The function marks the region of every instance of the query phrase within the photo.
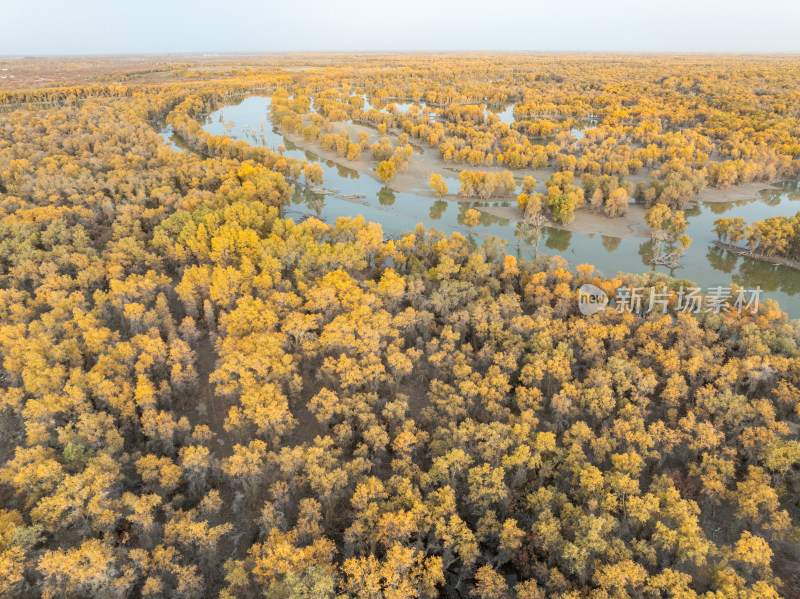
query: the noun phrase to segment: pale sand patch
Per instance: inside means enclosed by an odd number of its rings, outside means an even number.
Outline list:
[[[386,186],[393,191],[401,193],[413,193],[426,197],[437,198],[429,186],[430,176],[434,173],[457,176],[461,170],[479,170],[491,172],[500,172],[507,169],[500,165],[474,167],[446,163],[435,148],[420,146],[417,139],[410,141],[423,148],[423,154],[415,152],[410,159],[407,171],[396,175]],[[649,230],[644,220],[645,206],[632,203],[627,216],[613,219],[593,212],[585,207],[577,211],[573,222],[567,226],[549,222],[549,226],[575,232],[596,233],[619,237],[649,237]],[[288,134],[284,136],[301,148],[312,150],[323,158],[352,169],[380,182],[375,170],[378,163],[368,148],[362,151],[362,156],[359,160],[351,161],[341,157],[334,151],[326,150],[317,142],[307,143],[302,135]],[[720,203],[756,199],[760,190],[777,188],[770,183],[754,182],[725,189],[705,188],[695,197],[694,202]],[[350,122],[336,122],[331,133],[338,134],[341,129],[347,130],[353,141],[357,141],[359,131],[371,135],[370,144],[379,141],[380,136],[375,128]],[[537,179],[537,191],[545,191],[544,182],[556,170],[551,168],[511,170],[518,181],[529,175]],[[491,206],[482,208],[485,212],[513,220],[520,220],[519,211],[514,207]],[[441,199],[452,201],[481,202],[482,198],[464,198],[457,195],[458,189],[454,181],[447,181],[450,192]],[[649,169],[643,169],[638,173],[627,178],[633,182],[646,181],[649,175]],[[388,130],[387,136],[396,146],[399,130]],[[513,201],[515,197],[493,197],[489,201]],[[575,184],[580,185],[580,178],[576,177]]]
[[[628,214],[623,217],[611,218],[595,213],[589,209],[583,208],[576,211],[575,218],[571,223],[564,225],[547,220],[546,225],[551,227],[578,233],[593,234],[599,234],[612,237],[627,238],[636,237],[649,238],[649,229],[644,218],[646,207],[640,204],[631,204]],[[477,209],[489,214],[514,221],[522,221],[522,214],[516,207],[508,206],[484,206]]]
[[[762,182],[752,182],[724,189],[720,189],[708,187],[700,191],[696,198],[698,202],[719,203],[757,199],[759,191],[773,189],[777,189],[773,184]]]
[[[299,147],[312,151],[325,160],[332,161],[340,165],[358,172],[380,182],[375,170],[379,162],[372,158],[372,153],[369,148],[362,150],[362,156],[357,160],[348,160],[340,155],[335,151],[325,149],[317,142],[307,142],[301,135],[284,133],[284,137]],[[418,154],[414,154],[409,160],[409,167],[406,173],[398,173],[386,186],[396,192],[417,192],[427,196],[426,190],[420,186],[424,184],[427,188],[430,176],[434,171],[425,167]],[[343,129],[347,131],[354,143],[358,143],[358,132],[364,132],[370,134],[370,143],[377,143],[380,137],[375,129],[367,126],[346,122],[348,123],[335,123],[331,133],[337,134]],[[396,136],[388,135],[392,140],[396,146]]]
[[[418,140],[410,140],[411,144],[422,148],[423,154],[415,152],[410,159],[407,171],[397,175],[385,185],[393,191],[401,193],[413,193],[432,198],[436,197],[429,185],[430,175],[436,174],[457,176],[461,170],[477,170],[489,172],[501,172],[508,169],[500,165],[472,167],[468,165],[458,165],[445,162],[439,154],[438,149],[422,146]],[[317,142],[308,142],[299,134],[284,134],[284,137],[299,147],[312,151],[322,158],[336,163],[370,177],[374,180],[380,182],[375,170],[378,164],[369,148],[362,150],[362,156],[358,160],[352,161],[338,155],[336,151],[326,150]],[[374,127],[348,122],[334,122],[331,134],[337,134],[343,129],[348,132],[353,142],[358,142],[358,132],[369,133],[371,143],[377,143],[381,137]],[[515,179],[520,180],[529,174],[538,180],[537,191],[545,191],[543,183],[556,170],[549,169],[524,169],[512,170]],[[457,195],[458,189],[454,181],[448,181],[449,193],[442,199],[470,201],[480,201],[480,198],[461,198]],[[386,135],[395,147],[400,130],[389,130]],[[304,120],[304,124],[309,124],[310,120]]]

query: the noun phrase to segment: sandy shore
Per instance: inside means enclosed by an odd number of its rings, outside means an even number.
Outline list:
[[[430,175],[437,173],[445,177],[450,191],[443,199],[454,201],[479,201],[479,198],[462,198],[457,195],[459,183],[446,177],[457,177],[461,170],[479,170],[489,172],[501,172],[507,169],[501,165],[475,167],[445,162],[441,157],[437,148],[421,147],[418,140],[411,139],[410,143],[421,148],[423,153],[415,151],[409,161],[407,172],[397,174],[385,185],[393,191],[401,193],[413,193],[432,198],[436,197],[429,185]],[[299,134],[284,134],[284,137],[299,147],[312,151],[325,160],[329,160],[368,176],[374,180],[380,182],[375,170],[379,161],[372,158],[371,149],[362,150],[362,156],[357,160],[348,160],[338,155],[336,151],[326,150],[317,142],[308,142]],[[380,138],[376,128],[351,122],[335,122],[331,133],[337,134],[343,129],[347,131],[354,142],[358,141],[358,133],[366,133],[370,135],[370,143],[377,143]],[[520,180],[529,175],[537,179],[537,191],[546,191],[543,183],[553,173],[555,169],[520,169],[512,171],[516,180]],[[388,131],[386,137],[389,137],[393,145],[397,146],[397,137],[402,131],[396,129]],[[514,200],[510,197],[501,199]]]
[[[476,167],[446,163],[439,154],[437,149],[424,147],[422,154],[416,151],[409,160],[407,171],[396,175],[386,186],[393,191],[400,193],[413,193],[425,197],[436,198],[429,186],[430,176],[435,173],[443,175],[449,187],[449,193],[442,198],[454,202],[481,202],[480,198],[465,198],[458,196],[458,183],[449,177],[457,177],[460,170],[471,170]],[[631,204],[628,214],[620,218],[612,218],[596,213],[586,206],[576,211],[574,221],[567,225],[548,222],[549,226],[573,232],[594,233],[616,237],[649,237],[649,229],[644,219],[646,208],[640,204]],[[341,157],[334,151],[326,150],[317,142],[307,142],[300,134],[287,134],[286,138],[299,147],[313,151],[322,158],[349,168],[380,182],[375,170],[379,161],[372,158],[371,149],[362,150],[362,158],[352,161]],[[777,188],[768,183],[754,182],[725,189],[705,188],[695,198],[694,202],[716,203],[757,199],[758,191]],[[357,141],[359,132],[370,134],[370,144],[379,141],[380,136],[375,127],[351,122],[336,122],[331,133],[337,134],[343,129],[349,133],[352,140]],[[537,191],[545,191],[544,182],[555,170],[548,169],[521,169],[512,171],[517,181],[529,175],[537,179]],[[522,216],[516,206],[487,206],[478,208],[489,214],[515,221],[520,221]],[[635,183],[647,179],[647,172],[644,168],[636,175],[627,178]],[[476,169],[492,172],[502,172],[504,166],[481,166]],[[386,134],[396,146],[400,130],[391,130]],[[508,201],[515,204],[515,197],[493,197],[488,201]]]
[[[552,227],[573,232],[589,234],[599,234],[607,236],[624,238],[635,237],[649,238],[649,229],[644,218],[646,209],[644,205],[632,204],[626,217],[611,218],[598,214],[587,208],[581,208],[575,212],[575,218],[571,223],[564,225],[548,220],[545,225]],[[479,210],[498,217],[506,218],[512,221],[522,221],[522,213],[514,206],[481,206]]]
[[[362,156],[357,160],[348,160],[342,157],[335,151],[325,149],[317,142],[307,142],[300,134],[284,134],[285,138],[301,148],[313,151],[322,158],[354,170],[379,182],[381,182],[375,171],[379,162],[372,158],[372,153],[369,148],[362,150]],[[401,173],[396,173],[395,177],[385,185],[392,191],[414,193],[434,197],[429,188],[429,178],[436,170],[424,160],[420,158],[420,154],[415,153],[409,160],[408,171]],[[371,136],[370,143],[377,143],[380,137],[375,129],[364,125],[348,123],[334,123],[333,134],[337,134],[343,129],[347,131],[354,142],[358,143],[358,133],[366,133]],[[395,146],[397,145],[397,136],[393,134],[387,134]]]
[[[700,191],[696,198],[697,201],[711,203],[728,202],[757,199],[759,191],[770,189],[777,189],[773,184],[761,182],[753,182],[722,189],[708,187]]]

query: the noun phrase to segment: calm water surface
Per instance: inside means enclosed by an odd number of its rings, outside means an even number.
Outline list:
[[[778,189],[761,191],[750,200],[722,203],[705,203],[687,212],[688,227],[686,232],[694,241],[681,260],[682,268],[653,267],[646,263],[651,251],[650,242],[643,238],[622,239],[598,234],[574,233],[546,227],[539,245],[539,253],[562,255],[572,267],[582,263],[590,263],[607,276],[622,272],[640,273],[654,270],[695,282],[704,289],[734,283],[747,288],[762,287],[762,297],[776,299],[791,318],[800,318],[800,271],[737,256],[710,244],[717,237],[711,231],[715,218],[744,216],[747,223],[778,215],[792,215],[800,211],[800,187],[797,182],[780,183]],[[284,145],[286,155],[320,164],[324,172],[324,186],[339,190],[339,194],[363,194],[364,200],[349,201],[335,196],[314,194],[297,185],[292,207],[287,208],[287,216],[298,217],[309,213],[332,223],[337,217],[363,215],[367,220],[380,223],[387,235],[398,236],[414,228],[417,223],[448,233],[456,231],[466,235],[468,231],[462,223],[466,209],[492,204],[503,206],[516,205],[509,202],[453,202],[438,200],[413,193],[393,192],[371,178],[341,164],[325,159],[286,140],[268,119],[270,98],[250,97],[238,104],[226,106],[205,118],[204,129],[212,134],[230,136],[274,149]],[[533,255],[533,247],[518,238],[516,222],[481,213],[481,223],[472,231],[476,238],[494,236],[506,241],[509,250],[526,259]],[[507,123],[513,122],[512,105],[487,107]],[[457,172],[450,171],[442,173],[451,191],[458,188]],[[183,144],[169,130],[161,133],[174,149],[183,149]],[[394,103],[403,113],[412,104]],[[437,151],[428,148],[416,151]]]

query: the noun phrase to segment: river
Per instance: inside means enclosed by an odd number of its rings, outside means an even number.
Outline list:
[[[681,268],[652,267],[646,262],[651,244],[644,238],[621,238],[604,235],[570,232],[555,228],[545,228],[539,247],[539,253],[559,254],[573,267],[582,263],[591,263],[607,277],[620,272],[640,273],[654,270],[694,282],[703,289],[735,283],[748,289],[761,288],[763,298],[776,299],[791,318],[800,318],[800,271],[739,256],[713,246],[713,220],[722,217],[744,217],[747,223],[778,215],[792,215],[800,211],[800,187],[797,182],[786,182],[755,194],[752,199],[730,202],[702,203],[686,212],[688,224],[686,232],[692,239],[692,244],[681,260]],[[252,96],[235,105],[228,105],[206,117],[202,127],[211,134],[223,135],[276,149],[283,145],[286,155],[319,163],[324,171],[324,186],[338,190],[338,195],[361,194],[365,199],[348,200],[332,195],[322,196],[298,186],[286,215],[292,217],[312,214],[332,223],[337,217],[362,215],[369,221],[380,223],[387,235],[398,236],[419,224],[448,233],[456,231],[469,234],[463,223],[464,212],[470,208],[489,205],[510,206],[511,202],[455,202],[436,199],[415,193],[393,192],[372,178],[347,167],[343,158],[341,163],[324,159],[313,152],[299,147],[284,137],[268,119],[270,98]],[[506,241],[509,250],[525,258],[532,256],[534,248],[518,240],[516,222],[481,212],[480,223],[472,232],[476,238],[496,237]],[[505,122],[513,122],[513,112],[510,106],[491,108]],[[457,174],[451,171],[442,173],[451,191],[458,189]],[[177,150],[186,148],[165,128],[161,135]],[[398,110],[405,111],[411,104],[395,103]],[[431,148],[416,151],[437,151]]]

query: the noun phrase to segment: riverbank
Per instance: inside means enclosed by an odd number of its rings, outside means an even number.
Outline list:
[[[641,204],[631,204],[627,216],[612,218],[596,213],[590,209],[584,207],[576,211],[574,220],[568,224],[561,224],[547,219],[546,226],[577,233],[590,234],[598,234],[606,236],[622,238],[650,238],[650,232],[645,220],[646,207]],[[515,222],[520,222],[524,219],[521,212],[516,206],[479,206],[478,210],[494,216],[508,219]]]
[[[479,198],[465,198],[458,195],[459,183],[457,179],[461,170],[479,170],[489,172],[501,172],[508,169],[500,165],[474,167],[445,162],[436,149],[416,145],[417,149],[408,161],[407,171],[396,173],[393,179],[385,184],[392,191],[400,193],[413,193],[420,196],[457,202],[464,201],[470,202],[483,201]],[[576,220],[569,225],[551,224],[556,227],[575,232],[606,234],[619,237],[649,237],[641,205],[632,204],[628,216],[614,219],[586,210],[576,212]],[[284,133],[284,137],[300,148],[314,152],[322,158],[358,172],[380,182],[375,170],[379,162],[372,157],[370,148],[362,150],[362,156],[357,160],[348,160],[338,155],[336,151],[324,149],[318,141],[308,142],[300,134]],[[760,191],[779,189],[771,183],[753,182],[722,189],[708,187],[700,191],[687,207],[701,203],[724,203],[756,199]],[[360,132],[370,135],[370,144],[378,142],[381,137],[373,126],[349,122],[334,122],[332,133],[337,134],[344,128],[355,142]],[[518,182],[528,175],[538,180],[536,191],[546,192],[544,183],[556,170],[550,167],[538,169],[518,169],[511,171]],[[429,187],[431,174],[440,174],[445,178],[449,193],[439,199]],[[626,178],[634,184],[648,179],[648,171],[644,169],[638,173]],[[495,212],[485,211],[500,217],[496,211],[502,211],[504,218],[519,220],[518,216],[500,207],[492,207]],[[390,129],[386,134],[395,146],[400,130]],[[500,198],[494,197],[487,201],[513,201],[515,197]]]
[[[776,265],[783,266],[797,270],[800,270],[800,261],[796,261],[778,256],[770,256],[766,254],[756,253],[749,250],[749,249],[723,242],[718,240],[711,242],[716,246],[737,255]]]
[[[268,123],[269,105],[264,98],[252,98],[225,108],[225,115],[217,111],[204,120],[204,129],[214,135],[228,135],[274,148],[285,146],[287,157],[320,162],[325,180],[321,186],[339,191],[332,195],[311,194],[300,184],[293,200],[293,218],[313,214],[333,224],[338,217],[359,215],[382,225],[387,235],[400,236],[420,223],[448,234],[457,231],[466,236],[469,232],[463,223],[465,208],[484,208],[501,216],[482,215],[481,222],[470,231],[478,242],[488,237],[507,240],[523,253],[532,250],[531,242],[519,238],[518,220],[520,216],[514,196],[486,200],[458,197],[458,174],[461,169],[478,170],[468,165],[444,164],[436,148],[423,144],[423,154],[415,147],[408,173],[402,173],[387,186],[395,192],[390,194],[373,172],[377,164],[368,148],[357,165],[331,152],[324,152],[315,143],[294,135],[290,140]],[[795,306],[800,282],[800,271],[737,258],[733,253],[708,250],[713,238],[714,220],[722,216],[744,218],[747,223],[768,217],[796,213],[795,201],[800,207],[800,187],[778,184],[776,191],[756,193],[769,185],[755,185],[749,188],[723,190],[728,194],[745,191],[752,201],[737,201],[726,204],[700,203],[699,208],[689,211],[687,233],[694,241],[682,259],[679,271],[658,265],[655,269],[710,285],[727,284],[735,274],[744,285],[752,288],[759,286],[787,307]],[[561,254],[571,264],[592,263],[602,272],[650,272],[655,268],[648,263],[649,253],[642,243],[648,241],[649,231],[642,219],[645,206],[630,205],[631,213],[624,219],[611,219],[593,212],[588,205],[577,211],[576,221],[567,225],[546,225],[540,238],[539,251]],[[335,135],[342,127],[353,133],[365,131],[373,142],[379,139],[377,128],[369,123],[335,123],[331,130]],[[442,174],[451,192],[440,201],[429,191],[428,180],[431,172]],[[425,169],[416,181],[412,175],[415,163]],[[538,192],[549,174],[536,175]],[[635,177],[648,178],[648,171],[643,167]],[[390,129],[388,137],[396,144],[397,131]],[[512,171],[518,184],[525,172]],[[228,132],[227,122],[235,123]],[[494,164],[492,171],[503,170]]]
[[[459,186],[458,177],[462,170],[482,171],[497,173],[510,169],[501,165],[483,165],[475,167],[469,165],[446,162],[435,148],[421,146],[419,140],[409,139],[410,143],[417,148],[408,161],[407,171],[396,173],[392,180],[384,184],[393,191],[400,193],[412,193],[429,198],[470,202],[480,201],[480,198],[463,198],[458,195]],[[375,170],[379,161],[373,158],[370,148],[363,149],[359,160],[348,160],[342,157],[334,150],[325,149],[318,141],[306,141],[301,134],[280,132],[283,136],[299,148],[313,152],[322,158],[358,172],[380,182]],[[383,137],[388,137],[394,146],[398,145],[397,137],[404,132],[398,129],[389,129],[385,136],[379,135],[375,127],[349,121],[332,123],[331,134],[337,134],[342,130],[347,131],[352,141],[357,142],[359,133],[370,134],[370,144],[378,142]],[[512,169],[515,180],[520,183],[525,176],[533,176],[538,183],[535,191],[546,192],[544,182],[555,172],[555,168],[529,169]],[[441,174],[448,186],[448,195],[438,198],[430,188],[430,177],[434,174]],[[516,196],[505,198],[491,198],[491,201],[515,200]],[[304,126],[310,124],[311,120],[304,118]],[[634,177],[634,182],[640,180]]]
[[[774,190],[779,189],[771,183],[761,182],[751,182],[723,189],[713,188],[709,187],[705,188],[698,193],[695,200],[699,202],[710,203],[721,203],[752,200],[763,190]]]

